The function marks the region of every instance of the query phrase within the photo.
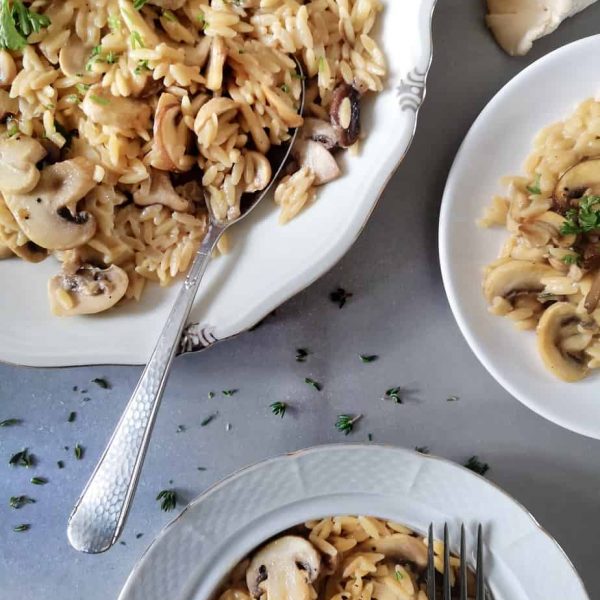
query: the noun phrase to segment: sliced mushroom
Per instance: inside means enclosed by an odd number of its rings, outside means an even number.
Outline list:
[[[77,35],[72,35],[65,46],[61,48],[59,55],[59,64],[63,72],[69,76],[76,76],[84,73],[86,64],[89,59],[91,52],[91,48],[86,46],[82,40]]]
[[[182,171],[189,170],[195,162],[193,158],[186,154],[190,131],[181,117],[181,107],[180,102],[173,94],[163,93],[160,97],[157,105],[153,128],[154,134],[154,146],[151,153],[150,164],[157,169]]]
[[[149,178],[142,182],[138,189],[133,194],[134,203],[140,206],[148,206],[154,204],[160,204],[178,212],[185,212],[189,211],[191,204],[188,200],[179,195],[174,188],[170,177],[168,173],[157,170],[151,169]]]
[[[251,162],[251,172],[254,174],[252,180],[246,184],[244,191],[247,193],[252,193],[263,190],[267,187],[271,180],[272,174],[272,169],[269,159],[259,152],[251,151],[246,154],[247,165]],[[248,165],[245,172],[249,172]]]
[[[590,314],[593,313],[597,308],[600,302],[600,270],[598,270],[593,277],[591,285],[589,290],[585,298],[584,302],[584,306],[589,315]]]
[[[541,280],[546,277],[552,277],[556,274],[553,268],[547,265],[533,262],[517,260],[510,260],[493,269],[487,276],[484,282],[484,292],[486,299],[490,302],[497,297],[509,298],[515,294],[526,293],[540,293],[545,287]]]
[[[15,115],[19,112],[18,98],[11,98],[8,91],[4,90],[0,90],[0,121],[4,121],[8,115]]]
[[[566,223],[566,219],[558,213],[553,211],[548,211],[538,216],[532,221],[526,222],[519,226],[519,230],[531,241],[537,246],[544,246],[551,240],[558,246],[566,248],[570,247],[576,242],[577,234],[562,234],[562,227]]]
[[[115,127],[124,130],[145,130],[150,126],[151,107],[146,103],[133,98],[113,96],[108,88],[97,85],[90,88],[87,92],[81,105],[83,112],[94,122],[104,126]]]
[[[587,241],[581,246],[582,266],[587,270],[595,269],[600,267],[600,242]]]
[[[43,168],[38,185],[28,193],[20,194],[5,194],[5,201],[13,216],[27,237],[41,247],[51,250],[59,250],[68,249],[86,243],[96,232],[96,220],[91,214],[77,211],[77,204],[96,184],[93,179],[94,164],[81,156]]]
[[[554,191],[553,198],[557,210],[563,212],[571,206],[571,200],[579,198],[588,190],[595,195],[600,194],[600,158],[594,158],[590,159],[585,159],[573,166],[564,173],[558,181]]]
[[[246,582],[251,595],[256,599],[266,593],[266,600],[311,600],[310,584],[317,578],[320,568],[320,556],[311,543],[305,539],[297,536],[283,536],[268,544],[258,551],[251,561],[246,572]]]
[[[17,70],[15,62],[10,53],[6,50],[2,49],[0,52],[0,86],[10,86],[16,76]]]
[[[538,349],[544,363],[553,374],[564,381],[569,382],[579,381],[586,376],[588,369],[582,353],[571,353],[566,350],[564,343],[569,334],[569,329],[573,329],[581,320],[574,305],[566,302],[558,302],[545,310],[539,322],[537,331]]]
[[[33,242],[28,240],[23,246],[11,245],[10,249],[15,255],[28,262],[34,263],[38,263],[44,260],[48,257],[48,251],[44,248],[42,248]]]
[[[420,567],[425,567],[427,564],[427,548],[420,538],[406,534],[396,533],[392,535],[384,538],[372,539],[360,545],[359,550],[383,554],[387,557],[400,562],[408,560]]]
[[[343,147],[350,147],[357,141],[360,134],[360,94],[358,90],[352,86],[342,82],[334,91],[332,95],[330,110],[330,116],[331,122],[338,132],[339,140],[339,144]]]
[[[60,275],[55,276],[49,280],[48,289],[51,311],[58,316],[68,316],[100,313],[112,307],[125,295],[129,282],[126,272],[115,264],[105,269],[86,264],[71,269],[67,266]]]
[[[311,139],[321,144],[329,150],[331,150],[339,145],[339,135],[335,128],[328,122],[324,120],[316,118],[305,118],[303,126],[300,133],[302,138],[307,139]]]
[[[45,156],[46,152],[41,144],[32,138],[23,136],[0,140],[0,190],[3,194],[24,193],[31,191],[38,183],[41,174],[35,164]]]
[[[293,144],[292,155],[300,167],[308,167],[315,175],[315,185],[322,185],[339,177],[341,173],[337,162],[331,153],[321,144],[312,140],[302,139]]]

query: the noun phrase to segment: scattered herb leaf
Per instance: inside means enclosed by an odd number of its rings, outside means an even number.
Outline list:
[[[541,189],[540,185],[541,175],[537,174],[535,182],[532,184],[527,186],[526,189],[533,195],[537,195],[541,194]]]
[[[13,529],[13,531],[18,532],[24,532],[30,529],[30,524],[26,524],[25,523],[17,525]]]
[[[10,419],[6,419],[2,421],[0,421],[0,427],[8,427],[18,425],[22,423],[22,419],[11,418]]]
[[[600,228],[600,210],[593,209],[600,203],[600,196],[591,195],[589,196],[584,196],[581,200],[578,208],[574,208],[567,211],[565,217],[566,221],[563,224],[560,231],[562,235],[574,234],[591,232]]]
[[[14,496],[10,497],[9,501],[9,505],[11,508],[18,509],[22,507],[27,504],[35,503],[35,500],[26,495],[19,496]]]
[[[213,413],[215,414],[212,414],[207,417],[200,423],[201,427],[205,427],[206,426],[214,420],[218,415],[218,413]]]
[[[282,418],[284,417],[287,409],[287,404],[284,402],[275,402],[270,405],[270,407],[272,412],[275,416],[279,416]]]
[[[314,380],[310,378],[306,377],[304,380],[305,383],[313,387],[315,390],[320,391],[322,390],[322,385]]]
[[[360,360],[364,363],[370,363],[375,361],[380,357],[377,355],[370,355],[360,354],[359,356]]]
[[[402,391],[398,385],[397,387],[392,387],[385,391],[384,398],[386,400],[392,400],[398,404],[402,404],[403,402],[401,395]]]
[[[103,389],[111,389],[111,384],[104,378],[94,378],[91,383],[94,383]]]
[[[415,449],[415,451],[420,453],[423,454],[429,454],[430,452],[430,450],[428,446],[416,446]]]
[[[134,9],[140,11],[145,4],[146,4],[148,0],[134,0],[133,3]]]
[[[48,481],[46,478],[42,477],[36,477],[38,476],[31,478],[30,482],[35,485],[45,485]]]
[[[64,462],[62,460],[58,460],[57,462],[57,466],[59,469],[63,469],[64,467]]]
[[[197,470],[200,471],[205,471],[208,469],[205,467],[197,467]]]
[[[483,476],[488,472],[490,468],[489,464],[483,462],[479,460],[478,456],[474,455],[468,459],[464,466],[467,468],[480,475]]]
[[[74,455],[77,460],[81,460],[83,457],[84,453],[84,449],[78,442],[74,447]]]
[[[368,441],[371,442],[373,441],[373,435],[374,434],[370,433],[368,435]]]
[[[397,570],[395,570],[394,576],[397,581],[401,581],[404,577],[404,576],[401,571]]]
[[[332,302],[338,304],[340,310],[346,304],[347,300],[353,296],[353,293],[347,292],[344,288],[338,287],[337,289],[330,293],[329,297]]]
[[[156,500],[161,502],[160,508],[164,511],[169,511],[173,510],[176,506],[177,502],[177,495],[175,490],[163,490],[157,495]]]
[[[239,391],[236,389],[230,389],[228,390],[223,390],[222,393],[224,396],[229,397],[230,397],[236,394]]]
[[[142,59],[144,60],[139,60],[137,65],[134,70],[134,71],[136,75],[140,75],[143,71],[151,71],[151,69],[149,66],[149,61],[146,59]]]
[[[209,400],[214,398],[215,396],[215,392],[211,391],[208,394],[208,398]]]
[[[185,426],[180,424],[180,425],[177,426],[176,433],[180,433],[185,431]]]
[[[135,536],[136,539],[139,539],[145,534],[141,533],[137,533]]]
[[[30,454],[27,448],[26,448],[14,454],[9,460],[9,465],[14,466],[20,466],[28,468],[35,464],[35,460],[34,456]]]
[[[356,416],[345,414],[341,414],[343,415],[338,415],[337,420],[335,424],[336,429],[346,435],[348,435],[353,431],[355,423],[363,416],[361,415],[356,415]]]
[[[570,254],[566,255],[561,259],[563,263],[570,266],[571,265],[578,265],[580,262],[580,257],[579,255],[575,253],[576,254]]]
[[[281,89],[284,93],[288,94],[290,93],[290,89],[289,85],[285,84],[284,83],[281,87]]]
[[[130,41],[132,49],[140,48],[145,48],[145,46],[142,38],[139,32],[137,31],[132,31],[130,35]]]
[[[164,10],[162,14],[162,15],[167,21],[174,22],[178,22],[178,20],[174,13],[170,10]]]
[[[70,411],[67,421],[70,423],[74,422],[76,419],[77,413],[74,411],[72,411],[71,413]]]
[[[295,360],[298,362],[306,362],[307,357],[310,353],[307,349],[303,348],[300,348],[296,349],[296,355]]]

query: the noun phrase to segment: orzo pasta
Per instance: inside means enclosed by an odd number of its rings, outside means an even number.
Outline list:
[[[166,285],[187,269],[208,227],[205,196],[217,220],[234,221],[240,214],[240,196],[267,188],[272,176],[268,150],[290,139],[291,130],[302,127],[289,169],[274,193],[281,210],[280,221],[287,222],[315,198],[315,188],[341,174],[332,152],[358,144],[360,133],[360,105],[362,94],[381,91],[386,70],[384,57],[371,34],[382,5],[379,0],[0,0],[0,258],[18,257],[35,263],[53,254],[62,264],[61,273],[49,281],[50,304],[55,315],[88,314],[108,309],[124,298],[139,298],[148,279]],[[305,114],[298,114],[302,85],[294,58],[300,60],[306,77]]]
[[[426,600],[426,572],[428,553],[427,539],[398,523],[365,516],[337,516],[308,522],[277,537],[258,549],[234,568],[216,600],[342,600]],[[437,577],[442,576],[444,569],[444,544],[436,540],[434,544],[434,561]],[[459,558],[450,555],[450,581],[455,592],[460,586]],[[469,570],[467,585],[470,598],[474,587],[473,575]]]
[[[507,178],[508,192],[506,196],[495,197],[481,220],[483,226],[504,225],[510,233],[498,260],[487,267],[484,278],[484,292],[493,314],[509,317],[519,329],[536,329],[539,352],[545,365],[554,375],[569,383],[581,379],[600,365],[600,101],[588,100],[580,105],[574,114],[566,120],[547,127],[535,139],[533,152],[525,162],[525,176]]]

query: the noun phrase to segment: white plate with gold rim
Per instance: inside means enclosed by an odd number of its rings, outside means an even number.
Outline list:
[[[385,6],[376,34],[388,60],[389,72],[385,90],[366,105],[363,115],[363,127],[368,133],[358,157],[345,156],[343,167],[344,176],[320,190],[318,201],[285,227],[278,226],[276,207],[268,199],[246,220],[232,230],[232,251],[210,264],[190,318],[190,323],[199,323],[188,331],[188,351],[199,350],[250,328],[282,303],[324,274],[347,252],[363,228],[386,184],[408,150],[415,131],[418,110],[425,96],[425,82],[432,56],[431,21],[435,0],[383,0]],[[176,295],[176,285],[167,290],[150,285],[140,303],[127,303],[107,313],[91,317],[58,318],[51,316],[46,295],[46,282],[58,267],[52,259],[36,265],[14,260],[0,261],[0,361],[31,366],[60,366],[90,364],[137,364],[146,362]]]
[[[496,486],[468,470],[446,460],[403,449],[383,446],[338,444],[318,447],[268,460],[240,471],[214,486],[191,503],[153,542],[132,572],[118,600],[205,600],[210,598],[233,566],[266,539],[306,520],[333,515],[354,514],[375,516],[403,523],[417,531],[425,532],[430,522],[449,524],[455,549],[460,523],[465,523],[472,546],[477,522],[485,527],[487,582],[496,600],[547,600],[552,599],[589,600],[584,585],[564,552],[525,509]]]
[[[489,314],[481,285],[484,266],[496,259],[509,233],[502,228],[482,229],[475,224],[493,195],[504,192],[499,180],[502,176],[523,173],[523,161],[529,155],[535,135],[546,126],[568,117],[582,101],[600,94],[600,79],[595,58],[600,51],[600,34],[572,43],[542,58],[521,72],[496,95],[473,124],[458,153],[448,178],[440,216],[439,245],[442,274],[447,295],[455,317],[468,343],[483,365],[506,390],[531,409],[555,423],[578,433],[600,439],[600,418],[599,373],[591,372],[589,378],[576,383],[565,383],[554,377],[543,365],[537,351],[535,333],[518,331],[509,321]]]

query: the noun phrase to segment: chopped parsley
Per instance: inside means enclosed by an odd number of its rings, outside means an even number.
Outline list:
[[[541,175],[537,173],[536,179],[534,183],[527,186],[526,188],[528,192],[533,195],[537,195],[541,194],[541,189],[540,185]]]
[[[2,421],[0,421],[0,427],[8,427],[18,425],[22,423],[22,419],[11,418],[10,419],[6,419]]]
[[[18,525],[13,528],[13,531],[18,532],[24,532],[30,529],[30,524],[23,523]]]
[[[90,89],[91,85],[82,83],[77,83],[75,86],[76,90],[82,95],[86,95],[84,94]],[[78,391],[76,386],[75,385],[73,391]],[[83,390],[82,393],[84,393]]]
[[[133,3],[134,9],[140,11],[147,2],[149,0],[134,0]]]
[[[105,389],[111,389],[111,386],[109,382],[104,378],[94,378],[91,382],[99,386],[100,388]],[[107,103],[108,105],[108,100],[101,99],[105,101],[101,103]],[[89,97],[92,98],[92,95]]]
[[[475,455],[470,457],[464,466],[474,472],[482,476],[483,476],[488,472],[490,468],[489,464],[483,462],[479,460],[478,456]]]
[[[237,393],[239,391],[236,389],[230,389],[228,390],[223,390],[222,393],[224,396],[229,397],[230,397]]]
[[[178,425],[176,429],[176,433],[186,432],[185,431],[185,426],[181,424],[179,425]]]
[[[48,481],[46,478],[42,477],[36,477],[38,476],[31,478],[30,482],[35,485],[45,485]]]
[[[36,33],[50,25],[51,21],[47,15],[43,15],[33,11],[26,7],[21,0],[13,0],[11,7],[9,0],[1,0],[0,5],[0,47],[11,50],[22,50],[27,44],[27,37],[32,33]]]
[[[362,415],[356,415],[356,416],[345,414],[341,414],[343,415],[338,415],[335,425],[336,429],[346,435],[348,435],[353,431],[355,423],[362,418]]]
[[[275,416],[279,416],[282,418],[284,417],[287,409],[287,403],[283,402],[275,402],[270,405],[270,407],[272,412]]]
[[[353,296],[353,294],[340,287],[337,288],[337,289],[330,293],[329,297],[332,302],[339,305],[340,310],[346,304],[347,300]]]
[[[28,468],[35,465],[35,460],[34,456],[30,454],[27,448],[24,449],[14,454],[9,460],[9,465],[14,466],[20,466]]]
[[[322,385],[316,381],[310,378],[306,377],[304,380],[305,383],[313,387],[315,390],[320,391],[322,390]]]
[[[35,503],[35,500],[26,495],[19,496],[14,496],[10,497],[9,502],[9,506],[14,509],[18,509],[22,507],[27,504]]]
[[[162,14],[162,15],[167,21],[174,22],[178,22],[178,20],[174,13],[170,10],[164,10]]]
[[[430,450],[428,446],[416,446],[415,449],[415,451],[425,455],[430,454]]]
[[[208,398],[209,400],[214,398],[215,397],[215,393],[212,391],[211,390],[208,394]]]
[[[139,60],[137,66],[135,67],[134,72],[137,76],[141,74],[145,71],[151,71],[151,69],[149,66],[149,61],[146,59],[142,60]]]
[[[566,255],[561,259],[563,263],[570,266],[571,265],[579,265],[580,261],[580,256],[577,254],[570,254]]]
[[[122,27],[121,26],[121,22],[120,18],[116,15],[114,14],[110,14],[107,20],[109,28],[114,32],[120,31]]]
[[[130,42],[132,49],[141,48],[145,48],[145,46],[142,38],[139,32],[137,31],[132,31],[130,35]]]
[[[397,581],[401,581],[404,577],[404,576],[400,570],[395,570],[394,576]]]
[[[73,412],[70,412],[67,420],[69,423],[73,423],[76,419],[77,414],[75,411],[71,411]]]
[[[89,96],[90,100],[96,104],[104,106],[109,104],[111,102],[107,99],[101,97],[94,94],[90,94]],[[102,387],[104,386],[99,386]]]
[[[64,467],[64,461],[60,460],[57,461],[57,466],[59,469],[63,469]]]
[[[579,207],[568,210],[565,216],[565,221],[562,226],[560,231],[562,235],[585,233],[600,229],[600,207],[594,209],[600,202],[600,196],[591,195],[582,197]]]
[[[78,443],[77,443],[74,448],[74,455],[77,460],[81,460],[83,458],[84,452],[84,448]]]
[[[158,493],[156,500],[161,502],[160,506],[163,511],[169,511],[173,510],[176,506],[177,502],[177,495],[175,490],[163,490]]]
[[[281,87],[281,89],[284,93],[288,94],[290,93],[290,89],[289,85],[285,84],[284,83]]]
[[[370,363],[375,361],[380,357],[377,355],[370,355],[360,354],[359,357],[362,363]]]

